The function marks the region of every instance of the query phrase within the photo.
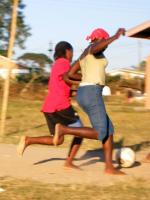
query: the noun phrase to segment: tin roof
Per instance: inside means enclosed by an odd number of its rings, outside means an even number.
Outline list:
[[[148,21],[143,23],[135,27],[130,29],[126,32],[126,36],[131,37],[141,38],[146,39],[150,39],[150,20]]]

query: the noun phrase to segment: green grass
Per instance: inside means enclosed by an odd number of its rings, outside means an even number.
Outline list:
[[[71,184],[73,185],[65,185],[47,184],[43,184],[39,182],[35,181],[27,180],[11,179],[13,178],[4,177],[6,178],[0,178],[0,187],[1,187],[6,190],[4,191],[6,192],[0,193],[0,199],[3,200],[39,200],[95,200],[123,200],[121,199],[130,200],[148,200],[150,197],[150,184],[149,180],[137,179],[135,179],[131,182],[122,183],[122,182],[109,186],[77,185]]]
[[[126,145],[130,145],[149,144],[150,140],[150,128],[149,123],[150,115],[150,111],[141,110],[137,111],[133,108],[140,108],[144,105],[136,103],[129,104],[122,98],[114,96],[105,99],[107,111],[114,124],[115,128],[115,142],[117,146],[117,144]],[[16,144],[18,141],[21,135],[39,136],[42,135],[50,135],[45,121],[44,116],[40,111],[42,105],[42,101],[36,100],[30,100],[18,98],[11,98],[9,102],[6,125],[6,135],[2,138],[2,142],[7,143],[12,143]],[[85,139],[84,143],[82,148],[89,149],[94,148],[98,148],[100,145],[98,141],[94,141]],[[75,107],[79,112],[83,121],[85,126],[90,126],[88,118],[74,102]],[[67,136],[64,143],[61,147],[67,147],[72,137],[71,136]]]

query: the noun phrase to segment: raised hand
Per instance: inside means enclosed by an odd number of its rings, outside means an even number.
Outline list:
[[[115,35],[117,39],[122,35],[125,35],[125,29],[123,28],[119,28]]]

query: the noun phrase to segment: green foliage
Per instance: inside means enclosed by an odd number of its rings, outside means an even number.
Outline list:
[[[26,53],[24,54],[17,59],[22,62],[22,61],[24,62],[26,66],[31,67],[37,66],[41,68],[44,68],[46,64],[51,64],[52,62],[52,61],[47,55],[40,53]]]
[[[30,68],[29,71],[30,69],[30,73],[28,74],[18,74],[16,77],[17,82],[22,83],[27,83],[31,81],[31,79],[33,83],[42,83],[47,85],[49,78],[49,74],[45,74],[43,71],[43,69],[34,69]]]
[[[4,50],[0,49],[0,55],[5,56],[7,56],[7,50]]]
[[[141,71],[145,71],[146,67],[146,61],[142,61],[142,63],[141,61],[138,69]]]
[[[1,46],[1,50],[6,50],[8,49],[8,45],[10,33],[10,28],[11,18],[12,12],[13,0],[1,0],[0,3],[0,30]],[[29,26],[25,24],[24,18],[23,11],[25,7],[25,6],[22,2],[22,0],[20,0],[19,3],[18,12],[17,23],[16,38],[15,42],[16,46],[19,46],[20,48],[24,48],[24,43],[26,40],[30,35],[30,28]]]
[[[16,77],[18,82],[28,82],[32,80],[32,82],[36,82],[47,83],[49,78],[49,72],[48,75],[45,71],[45,69],[47,69],[51,67],[52,60],[46,55],[41,53],[26,53],[24,54],[18,58],[18,63],[23,66],[24,66],[29,69],[30,73],[30,74],[23,75],[19,75]]]
[[[112,76],[110,76],[106,75],[106,83],[108,84],[112,82],[116,82],[120,80],[121,79],[120,75]]]
[[[30,81],[32,77],[32,76],[31,72],[30,74],[23,74],[25,75],[21,74],[18,74],[16,77],[17,82],[22,83],[26,83]]]
[[[139,66],[133,66],[130,68],[133,68],[135,70],[144,72],[146,68],[146,61],[145,60],[141,61],[138,65]]]

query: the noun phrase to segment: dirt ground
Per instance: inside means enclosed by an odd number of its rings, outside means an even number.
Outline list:
[[[37,146],[29,146],[25,153],[23,157],[19,157],[16,152],[16,145],[10,144],[0,144],[0,177],[12,177],[22,179],[28,179],[37,180],[44,183],[65,184],[89,184],[105,186],[114,184],[121,181],[127,181],[131,180],[135,178],[140,178],[148,180],[150,179],[150,163],[143,163],[142,161],[146,154],[150,151],[149,147],[143,150],[136,153],[136,161],[135,165],[131,168],[127,168],[121,169],[128,175],[124,176],[107,175],[103,173],[104,165],[102,154],[100,149],[86,151],[80,150],[77,159],[75,160],[75,164],[80,166],[82,170],[68,169],[64,168],[64,163],[66,155],[67,155],[68,149],[65,149],[57,147],[51,147],[43,146],[45,147]]]

